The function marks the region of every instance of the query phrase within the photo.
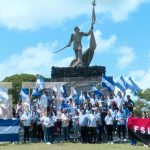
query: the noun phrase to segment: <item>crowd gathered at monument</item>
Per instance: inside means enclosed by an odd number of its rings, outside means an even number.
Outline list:
[[[23,130],[23,142],[26,143],[33,141],[42,142],[49,144],[56,143],[56,141],[70,142],[93,143],[106,143],[114,144],[114,134],[118,141],[126,142],[130,137],[130,133],[128,133],[127,124],[128,118],[134,115],[134,111],[135,103],[131,100],[130,95],[123,94],[119,90],[115,96],[112,92],[108,96],[104,95],[98,96],[94,93],[83,92],[82,97],[71,96],[65,98],[61,96],[61,105],[58,104],[58,98],[54,93],[50,96],[43,93],[46,101],[43,104],[42,99],[36,99],[36,104],[33,100],[32,104],[18,102],[15,106],[13,110],[13,117],[20,119],[20,126]],[[131,142],[136,145],[136,140]],[[148,117],[145,113],[142,117]]]

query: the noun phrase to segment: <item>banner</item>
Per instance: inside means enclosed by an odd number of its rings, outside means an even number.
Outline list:
[[[145,144],[150,144],[150,119],[146,118],[138,118],[130,117],[128,120],[128,126],[129,132],[131,132],[136,138],[137,139],[141,141]]]
[[[18,119],[13,119],[15,120],[11,119],[5,119],[7,120],[3,119],[0,119],[0,141],[11,141],[9,142],[19,141],[19,125],[20,123]]]

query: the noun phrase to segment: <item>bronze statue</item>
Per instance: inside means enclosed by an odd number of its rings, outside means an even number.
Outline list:
[[[73,47],[75,54],[76,58],[71,62],[70,67],[74,67],[76,66],[80,67],[85,66],[89,66],[90,63],[93,57],[95,48],[96,48],[96,43],[93,31],[94,25],[96,20],[95,9],[96,4],[95,0],[92,3],[93,7],[92,14],[92,18],[91,27],[89,31],[90,32],[84,33],[86,32],[81,32],[79,28],[79,27],[76,26],[74,29],[75,33],[72,34],[70,39],[67,45],[63,48],[55,52],[56,53],[66,48],[71,46],[72,42],[73,43]],[[82,51],[82,37],[85,36],[90,36],[90,40],[89,47],[83,54]]]
[[[73,41],[73,47],[76,57],[75,61],[76,59],[76,64],[73,66],[79,65],[77,66],[82,66],[82,42],[81,44],[82,40],[82,37],[85,36],[89,36],[90,35],[92,31],[90,30],[88,33],[80,32],[80,30],[78,26],[77,25],[74,29],[75,33],[72,34],[68,44],[67,46],[70,47]]]

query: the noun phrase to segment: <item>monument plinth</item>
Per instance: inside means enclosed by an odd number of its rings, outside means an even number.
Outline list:
[[[54,67],[54,65],[51,69],[51,78],[54,79],[58,78],[75,77],[91,77],[102,76],[103,73],[104,75],[106,71],[104,66],[98,66],[82,67]]]

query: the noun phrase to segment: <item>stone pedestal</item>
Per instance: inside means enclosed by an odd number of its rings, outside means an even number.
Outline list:
[[[105,74],[106,71],[104,66],[91,66],[89,67],[52,67],[51,72],[51,78],[53,79],[73,77],[77,78],[78,77],[85,77],[83,78],[90,77],[96,77],[100,76],[99,77],[103,75],[101,74]]]
[[[46,79],[47,82],[51,82],[56,83],[56,87],[59,83],[59,87],[61,85],[65,85],[65,86],[67,90],[69,94],[72,86],[73,87],[80,91],[87,91],[91,89],[91,85],[95,85],[99,90],[101,86],[102,75],[106,73],[105,67],[101,66],[93,66],[89,67],[52,67],[51,72],[51,78]]]

